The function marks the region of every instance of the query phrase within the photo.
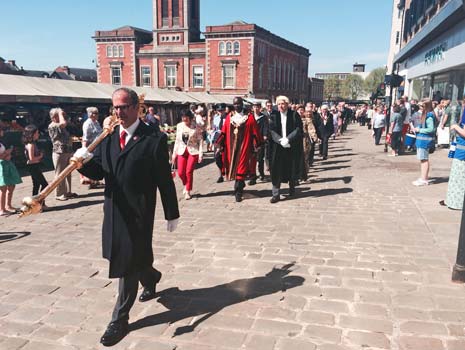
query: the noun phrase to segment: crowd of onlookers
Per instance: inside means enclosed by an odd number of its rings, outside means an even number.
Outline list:
[[[403,97],[393,102],[389,121],[386,104],[373,105],[365,104],[356,106],[343,103],[317,106],[311,102],[304,104],[290,104],[289,108],[301,117],[303,129],[302,160],[300,170],[301,174],[300,179],[305,181],[317,151],[322,160],[327,159],[329,142],[345,132],[349,123],[357,123],[371,130],[375,145],[380,145],[384,134],[391,150],[389,156],[395,157],[404,153],[415,151],[420,162],[421,176],[412,183],[416,186],[424,186],[430,183],[429,177],[430,163],[429,156],[437,147],[448,148],[452,143],[454,150],[456,141],[460,150],[463,128],[462,104],[445,99],[439,101],[425,100],[419,101]],[[183,129],[177,132],[178,144],[196,130],[195,139],[203,141],[190,144],[185,143],[189,152],[196,156],[194,160],[186,158],[180,163],[175,158],[185,155],[185,148],[176,147],[176,139],[171,138],[173,143],[172,162],[180,164],[180,172],[188,186],[184,193],[187,200],[191,198],[193,168],[203,160],[204,143],[206,152],[213,152],[218,169],[218,183],[223,181],[220,149],[216,144],[226,116],[234,110],[234,106],[221,103],[208,108],[206,104],[192,104],[189,108],[181,112],[181,122],[176,126]],[[57,176],[68,164],[73,152],[73,135],[77,125],[70,125],[70,120],[61,108],[52,108],[49,113],[50,121],[47,127],[47,133],[52,144],[52,156],[54,168]],[[14,122],[9,122],[8,129],[23,131],[24,156],[27,170],[31,176],[33,185],[32,194],[36,195],[48,185],[41,171],[41,164],[45,154],[37,145],[40,129],[32,124],[21,126]],[[265,146],[260,148],[255,158],[256,163],[252,167],[249,184],[254,185],[258,180],[265,181],[265,169],[269,169],[270,151],[268,144],[268,126],[271,114],[276,107],[269,99],[263,105],[259,102],[249,106],[247,112],[253,114],[265,140]],[[11,204],[14,187],[21,179],[11,159],[13,150],[0,143],[0,163],[3,167],[0,178],[0,215],[8,215],[17,211]],[[440,204],[456,209],[461,209],[465,190],[465,178],[461,171],[465,170],[464,159],[459,159],[463,153],[459,150],[453,164],[447,199]],[[79,125],[82,145],[87,148],[102,131],[103,118],[96,107],[88,107]],[[167,128],[161,124],[161,118],[155,111],[154,107],[149,106],[140,119],[147,124],[166,132]],[[70,175],[56,189],[56,199],[64,201],[77,196],[72,190]],[[101,187],[100,183],[81,176],[81,184],[89,185],[89,189]],[[6,127],[3,123],[0,127],[0,140]],[[188,128],[193,122],[196,128]]]

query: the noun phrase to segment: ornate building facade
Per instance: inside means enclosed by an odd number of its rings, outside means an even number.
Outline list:
[[[256,25],[239,21],[221,26],[207,26],[202,39],[200,28],[200,0],[153,0],[153,30],[149,31],[130,26],[107,31],[96,31],[93,38],[96,42],[98,74],[98,82],[116,85],[141,86],[171,89],[189,92],[206,92],[218,94],[238,95],[257,98],[272,98],[282,94],[289,96],[294,102],[307,100],[308,62],[310,54],[307,49],[280,37]]]

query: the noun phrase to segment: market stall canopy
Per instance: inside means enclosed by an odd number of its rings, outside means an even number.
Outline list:
[[[112,85],[78,81],[43,78],[21,76],[4,74],[0,74],[0,103],[30,102],[54,104],[65,103],[111,103],[111,96],[114,90],[120,87]],[[138,94],[145,93],[145,102],[155,104],[167,104],[171,103],[178,104],[201,103],[211,104],[220,103],[232,103],[234,96],[226,95],[213,95],[202,92],[193,92],[189,93],[165,89],[159,89],[144,87],[129,87],[135,90]]]

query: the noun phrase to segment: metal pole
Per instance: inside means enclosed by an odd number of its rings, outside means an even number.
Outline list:
[[[452,282],[459,283],[465,283],[465,197],[464,199],[464,205],[462,209],[462,214],[459,239],[457,255],[456,259],[456,263],[453,268],[452,275]]]

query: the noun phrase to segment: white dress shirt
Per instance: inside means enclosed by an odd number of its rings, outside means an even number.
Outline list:
[[[283,138],[287,137],[286,129],[287,119],[287,111],[284,113],[280,112],[281,118],[282,132],[282,136]]]
[[[134,134],[140,122],[139,118],[137,118],[135,122],[130,126],[126,129],[121,125],[120,126],[119,133],[121,139],[121,134],[123,130],[126,132],[125,145],[126,145]]]

